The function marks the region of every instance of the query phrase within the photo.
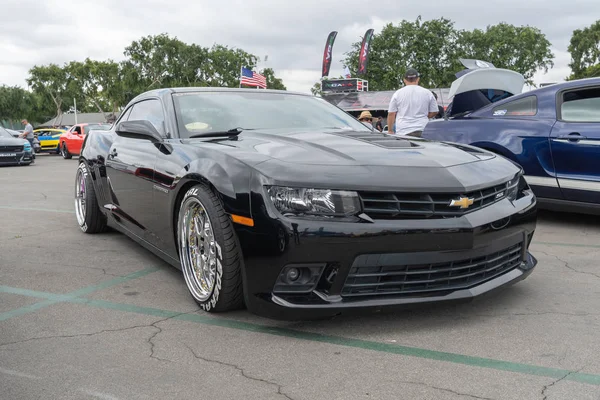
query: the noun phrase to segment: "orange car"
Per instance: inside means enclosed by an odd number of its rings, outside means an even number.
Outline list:
[[[59,143],[59,150],[64,159],[70,159],[74,155],[79,155],[86,134],[91,130],[109,130],[112,125],[103,123],[81,123],[72,126],[69,130],[60,136]]]

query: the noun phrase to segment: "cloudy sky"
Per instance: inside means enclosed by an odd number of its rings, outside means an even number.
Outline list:
[[[263,58],[268,55],[266,66],[272,67],[290,90],[307,92],[320,77],[322,51],[328,33],[333,30],[339,31],[335,44],[331,75],[341,74],[343,53],[371,27],[378,33],[387,22],[397,22],[403,19],[414,20],[420,14],[425,20],[444,17],[455,21],[457,29],[475,29],[504,21],[516,25],[531,25],[541,29],[553,45],[555,67],[546,74],[539,73],[535,78],[536,83],[559,81],[569,75],[567,47],[573,30],[587,26],[600,17],[600,0],[511,0],[491,2],[478,0],[433,0],[418,2],[379,0],[375,2],[351,0],[303,0],[299,2],[288,0],[124,0],[0,0],[3,17],[0,26],[0,84],[24,86],[28,69],[36,64],[61,63],[85,58],[122,60],[124,47],[143,36],[165,32],[186,42],[207,46],[217,43],[241,48]]]

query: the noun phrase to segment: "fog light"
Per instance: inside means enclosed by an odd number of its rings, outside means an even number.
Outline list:
[[[326,264],[319,263],[309,264],[294,264],[285,266],[281,271],[277,280],[273,288],[273,292],[282,294],[287,293],[309,293],[314,290],[320,278]]]
[[[299,278],[300,274],[299,270],[296,268],[290,268],[287,273],[287,280],[290,281],[295,281]]]

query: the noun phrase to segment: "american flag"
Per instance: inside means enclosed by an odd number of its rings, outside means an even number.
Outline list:
[[[265,89],[267,88],[266,78],[262,75],[255,72],[249,69],[242,67],[241,72],[240,84],[245,85],[259,87]]]

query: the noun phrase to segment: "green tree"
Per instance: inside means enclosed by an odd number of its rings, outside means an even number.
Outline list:
[[[274,70],[271,68],[266,68],[258,72],[262,75],[265,76],[267,83],[267,88],[269,89],[280,90],[287,90],[286,86],[284,85],[282,80],[281,79],[276,77],[275,74]]]
[[[66,65],[65,67],[71,79],[71,83],[74,89],[80,92],[84,102],[78,108],[84,111],[96,111],[104,113],[112,107],[114,112],[118,106],[119,96],[118,92],[122,89],[119,74],[119,65],[112,61],[96,61],[88,58],[83,62],[73,61]]]
[[[147,90],[164,87],[195,86],[234,87],[239,86],[239,74],[242,66],[252,68],[256,65],[257,57],[240,49],[232,48],[217,44],[213,45],[210,49],[193,44],[189,45],[174,37],[164,34],[153,36],[146,36],[126,47],[124,54],[128,59],[122,64],[122,70],[129,73],[126,81],[128,85],[133,86],[138,94]]]
[[[402,75],[408,67],[415,67],[421,74],[421,84],[426,87],[448,86],[453,79],[452,71],[456,65],[455,43],[457,39],[457,32],[452,21],[444,18],[433,20],[423,21],[420,16],[413,22],[403,20],[397,25],[387,24],[379,34],[375,34],[372,39],[366,74],[363,78],[369,81],[369,90],[391,90],[399,88],[402,83]],[[350,52],[346,53],[346,58],[342,61],[352,71],[358,71],[358,56],[362,40],[353,44]]]
[[[568,49],[571,55],[571,61],[569,65],[572,71],[571,76],[567,79],[578,79],[588,77],[597,76],[597,69],[595,69],[600,63],[600,19],[590,26],[583,29],[578,29],[573,32]]]
[[[133,68],[137,72],[139,79],[135,82],[138,86],[136,91],[140,92],[156,88],[175,86],[179,86],[183,64],[186,59],[188,47],[185,43],[176,38],[172,38],[166,34],[159,34],[161,35],[143,37],[139,40],[133,42],[125,48],[124,54],[128,59],[126,65]]]
[[[370,90],[391,90],[399,88],[402,83],[402,75],[408,67],[415,67],[421,74],[421,84],[425,87],[449,87],[455,77],[455,73],[463,68],[458,61],[459,58],[474,58],[492,62],[496,67],[511,69],[523,74],[527,82],[531,83],[534,74],[539,70],[547,71],[553,64],[554,55],[550,49],[551,44],[539,29],[527,26],[518,27],[504,23],[488,27],[484,30],[476,29],[472,31],[456,30],[453,22],[445,18],[423,21],[420,16],[413,22],[403,20],[397,25],[387,24],[379,34],[374,35],[372,40],[366,77]],[[356,71],[358,66],[358,53],[362,42],[355,42],[343,61],[352,71]]]
[[[478,29],[471,31],[459,31],[459,40],[457,41],[458,53],[461,57],[484,60],[493,63],[496,67],[508,69],[521,73],[528,84],[533,84],[533,77],[537,71],[543,70],[545,72],[554,65],[553,61],[554,55],[550,49],[551,44],[546,37],[538,28],[527,26],[515,26],[505,23],[499,24],[487,27],[485,31]]]
[[[76,85],[73,85],[73,78],[69,76],[67,69],[54,64],[42,66],[35,66],[29,70],[29,76],[26,81],[34,93],[39,96],[40,108],[43,109],[54,107],[54,116],[58,115],[67,110],[73,102],[73,98],[80,96],[80,92],[77,91]]]
[[[320,82],[316,82],[311,89],[310,88],[312,94],[315,96],[320,96],[322,95],[321,84]]]
[[[0,120],[6,120],[19,121],[24,118],[34,122],[43,122],[51,118],[54,114],[54,109],[51,105],[50,108],[43,108],[39,96],[35,93],[29,91],[17,86],[10,87],[3,84],[0,88]]]

